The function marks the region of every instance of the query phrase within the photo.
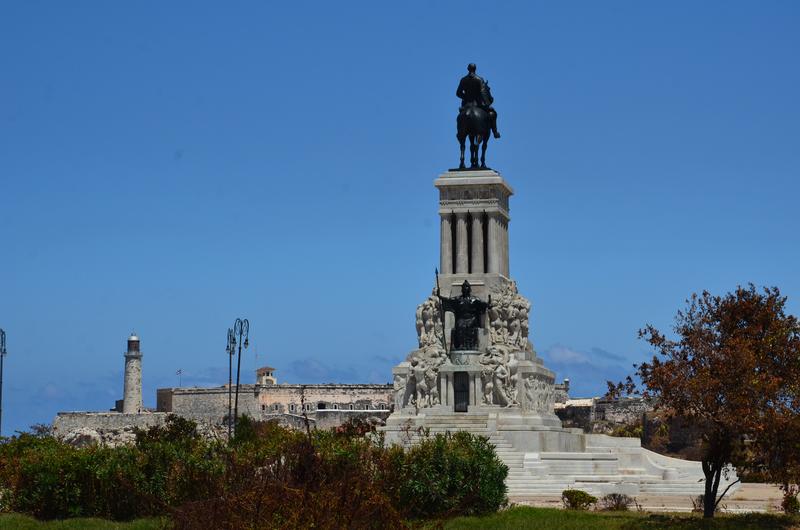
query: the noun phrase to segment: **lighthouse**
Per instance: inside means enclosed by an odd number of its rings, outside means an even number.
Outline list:
[[[141,386],[142,362],[142,355],[140,349],[140,338],[133,332],[127,340],[127,350],[125,354],[124,388],[123,401],[123,408],[122,412],[128,414],[133,414],[142,412],[142,390]]]

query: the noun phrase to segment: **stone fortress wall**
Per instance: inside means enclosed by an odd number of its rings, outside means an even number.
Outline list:
[[[239,400],[239,415],[245,414],[257,420],[276,419],[286,415],[301,417],[304,413],[314,423],[320,418],[324,418],[324,425],[337,426],[353,417],[374,416],[382,419],[389,415],[392,386],[376,384],[272,384],[266,385],[256,384],[252,385],[240,385]],[[163,388],[157,390],[157,411],[174,413],[192,420],[223,424],[228,411],[228,385],[214,388]],[[293,423],[287,418],[287,424]]]
[[[207,436],[219,438],[226,436],[229,396],[229,386],[168,388],[157,389],[156,410],[142,408],[141,401],[141,354],[138,349],[139,339],[133,333],[128,342],[129,348],[125,355],[124,398],[116,402],[114,409],[106,412],[59,412],[53,422],[54,435],[75,445],[103,444],[116,445],[133,442],[136,430],[164,424],[171,413],[197,422],[200,432]],[[307,426],[324,429],[335,428],[354,418],[379,424],[390,414],[392,384],[278,384],[272,367],[263,367],[256,370],[257,383],[239,386],[238,413],[261,421],[272,420],[292,428],[303,429]],[[130,357],[135,357],[136,363],[130,363]]]

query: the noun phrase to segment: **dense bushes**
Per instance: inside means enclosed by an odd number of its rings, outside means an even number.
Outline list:
[[[165,426],[138,433],[135,445],[115,448],[96,446],[80,449],[62,443],[52,437],[23,434],[0,445],[0,487],[4,492],[3,499],[4,508],[34,515],[44,519],[88,516],[97,516],[121,519],[165,513],[170,507],[189,500],[201,498],[213,492],[225,469],[223,455],[226,449],[218,444],[208,444],[196,434],[194,424],[173,416]]]
[[[580,490],[567,489],[563,491],[561,497],[563,505],[567,509],[582,510],[586,510],[597,503],[597,498],[584,491]]]
[[[427,517],[456,514],[473,515],[494,512],[504,504],[506,499],[505,479],[509,470],[496,455],[492,446],[483,438],[473,436],[464,431],[426,439],[406,453],[396,481],[398,485],[396,492],[399,504],[407,514],[413,517]]]
[[[166,426],[139,432],[133,446],[74,448],[48,436],[19,435],[0,445],[0,508],[32,514],[42,518],[93,516],[118,519],[165,514],[170,515],[178,528],[343,528],[400,528],[404,519],[492,512],[505,503],[505,468],[486,439],[462,433],[427,438],[408,452],[396,447],[385,447],[379,434],[362,425],[351,425],[337,431],[296,432],[272,424],[241,419],[237,433],[230,445],[208,441],[198,436],[192,422],[173,417]]]

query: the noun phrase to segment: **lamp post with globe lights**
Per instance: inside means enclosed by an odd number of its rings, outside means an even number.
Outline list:
[[[234,348],[238,345],[237,373],[236,382],[236,388],[234,402],[233,427],[235,432],[238,417],[238,402],[240,382],[241,357],[243,345],[246,350],[249,345],[249,321],[246,319],[241,319],[237,318],[234,324],[233,331],[233,339],[232,344]]]

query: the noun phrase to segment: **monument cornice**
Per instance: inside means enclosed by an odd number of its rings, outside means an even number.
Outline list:
[[[440,174],[438,178],[434,180],[434,185],[438,188],[454,186],[465,186],[488,185],[501,187],[509,196],[514,194],[513,188],[507,183],[499,173],[493,170],[457,170],[455,171],[450,171]]]

